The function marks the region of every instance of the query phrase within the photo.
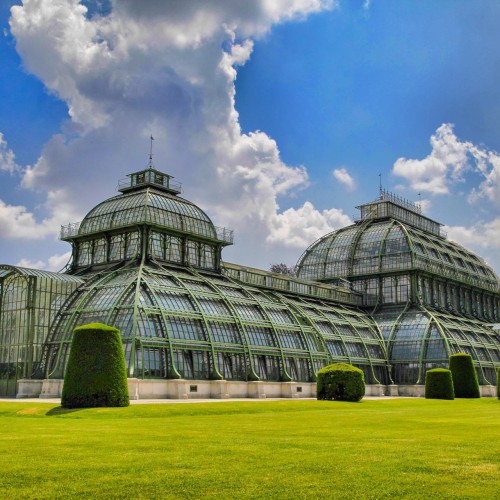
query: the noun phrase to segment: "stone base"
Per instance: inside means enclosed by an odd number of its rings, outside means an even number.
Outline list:
[[[316,398],[316,384],[309,382],[272,382],[254,381],[250,382],[217,380],[212,381],[202,380],[185,380],[143,379],[129,378],[128,383],[130,400],[147,399],[213,399],[246,398],[260,399],[273,398]],[[62,393],[63,380],[59,379],[32,380],[23,379],[18,381],[17,398],[60,398]],[[425,385],[386,385],[373,384],[366,386],[365,396],[378,397],[386,396],[417,397],[425,397]],[[496,397],[496,386],[480,386],[481,397]]]
[[[38,398],[42,391],[43,380],[39,380],[21,379],[17,381],[17,393],[16,398]]]
[[[398,385],[397,388],[398,396],[409,397],[425,397],[425,385]]]
[[[484,386],[480,386],[480,393],[481,397],[497,397],[497,387],[493,385],[482,385]]]

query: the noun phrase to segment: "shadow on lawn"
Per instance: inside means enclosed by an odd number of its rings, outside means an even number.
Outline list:
[[[85,410],[85,408],[66,408],[62,406],[57,406],[59,407],[53,408],[46,413],[46,416],[59,416],[76,412],[83,410]]]

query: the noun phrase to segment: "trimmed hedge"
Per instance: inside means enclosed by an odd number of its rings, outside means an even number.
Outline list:
[[[497,369],[497,396],[499,400],[500,398],[500,367],[498,368]]]
[[[331,400],[356,402],[361,400],[365,393],[365,385],[363,371],[347,363],[336,363],[325,367],[318,371],[317,378],[317,400]]]
[[[129,405],[129,399],[125,361],[120,333],[116,328],[98,323],[94,323],[78,327],[74,331],[68,363],[65,376],[61,403],[63,407],[70,408],[103,407],[123,407]]]
[[[455,397],[460,398],[480,398],[480,390],[476,371],[474,367],[472,358],[469,354],[461,353],[456,353],[458,354],[451,355],[449,361],[449,368],[452,373]]]
[[[425,381],[425,399],[435,399],[454,400],[454,390],[452,374],[450,370],[442,368],[436,368],[427,371]]]

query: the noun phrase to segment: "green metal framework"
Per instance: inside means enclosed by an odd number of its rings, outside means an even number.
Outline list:
[[[0,265],[0,396],[14,396],[16,392],[16,381],[21,378],[36,378],[41,376],[42,372],[41,368],[42,348],[47,338],[52,320],[59,311],[67,297],[84,281],[80,278],[72,276],[49,272],[5,265]]]
[[[81,222],[62,226],[60,236],[62,240],[70,242],[73,246],[72,261],[69,272],[73,274],[84,274],[118,264],[124,260],[137,259],[144,255],[162,261],[208,269],[219,270],[221,249],[225,246],[233,244],[233,231],[214,226],[209,217],[197,206],[179,196],[180,188],[173,187],[171,177],[153,169],[146,169],[129,175],[128,185],[121,184],[121,194],[104,201],[91,210]]]
[[[388,383],[387,358],[384,343],[374,322],[360,311],[340,304],[296,294],[286,294],[276,289],[247,285],[223,275],[201,273],[193,268],[184,269],[161,265],[141,265],[98,274],[92,277],[73,294],[57,318],[46,346],[45,377],[59,378],[63,376],[73,330],[78,325],[98,321],[116,326],[122,333],[129,376],[141,378],[170,378],[248,380],[313,381],[317,370],[326,364],[339,360],[348,361],[363,369],[368,383]]]
[[[471,353],[481,384],[496,384],[495,367],[500,366],[500,337],[490,324],[500,321],[500,282],[493,270],[480,258],[456,243],[447,240],[440,224],[422,215],[419,207],[385,191],[381,191],[380,199],[361,206],[361,219],[353,225],[328,234],[311,245],[298,261],[298,274],[299,278],[328,283],[337,283],[348,280],[361,297],[364,308],[372,313],[386,339],[392,379],[396,384],[424,384],[426,369],[447,366],[449,355],[458,352]]]
[[[484,322],[428,308],[404,307],[375,313],[374,318],[380,327],[383,336],[387,342],[389,358],[391,362],[391,377],[398,384],[424,384],[426,371],[433,368],[448,366],[449,355],[460,352],[467,353],[473,357],[480,384],[496,384],[496,367],[500,366],[500,336]]]
[[[472,354],[481,384],[495,384],[495,368],[500,366],[500,335],[490,325],[500,321],[500,289],[498,277],[479,257],[445,238],[440,224],[422,215],[418,207],[382,190],[380,199],[360,207],[362,217],[357,223],[321,238],[307,249],[298,263],[298,278],[221,262],[221,249],[233,241],[233,232],[215,227],[203,211],[180,196],[180,186],[168,175],[152,168],[130,174],[118,187],[122,194],[108,199],[90,211],[81,223],[62,227],[61,238],[73,245],[72,261],[65,275],[0,265],[0,395],[15,394],[17,378],[63,378],[74,328],[90,322],[104,322],[121,330],[129,377],[142,378],[261,381],[314,381],[319,368],[336,361],[346,361],[362,369],[367,383],[423,384],[427,369],[447,365],[449,355],[461,351]]]

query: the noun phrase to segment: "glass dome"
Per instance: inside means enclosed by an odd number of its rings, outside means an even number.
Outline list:
[[[78,231],[78,236],[129,226],[146,223],[154,225],[160,228],[171,229],[184,233],[188,233],[213,239],[217,238],[216,230],[210,218],[198,207],[192,203],[178,196],[149,187],[140,191],[122,194],[111,198],[99,204],[89,212],[80,224]]]
[[[374,321],[361,311],[329,301],[282,293],[242,284],[220,274],[202,274],[190,269],[183,270],[161,267],[141,266],[98,274],[91,278],[69,299],[55,323],[45,349],[45,369],[47,377],[60,378],[64,372],[73,331],[76,326],[93,322],[109,323],[120,329],[123,340],[129,376],[140,378],[175,378],[198,379],[312,381],[318,369],[334,361],[348,361],[364,370],[367,383],[388,383],[387,358],[384,342]]]
[[[394,220],[361,222],[328,234],[315,242],[304,252],[297,264],[298,276],[303,279],[326,281],[342,278],[416,269],[442,275],[448,278],[497,292],[500,288],[500,282],[494,271],[480,258],[460,245],[446,239]]]

